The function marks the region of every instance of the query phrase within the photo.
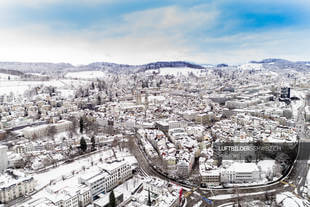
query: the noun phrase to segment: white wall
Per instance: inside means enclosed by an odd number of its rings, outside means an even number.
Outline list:
[[[6,170],[8,165],[8,158],[7,153],[8,147],[6,146],[0,146],[0,172]]]

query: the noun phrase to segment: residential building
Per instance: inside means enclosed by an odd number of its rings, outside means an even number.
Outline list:
[[[114,160],[114,161],[107,163],[103,163],[95,167],[91,168],[88,172],[83,175],[79,177],[79,183],[87,185],[91,190],[92,196],[95,197],[102,193],[105,193],[111,190],[119,184],[123,182],[132,176],[132,172],[131,167],[127,162],[123,161]]]
[[[216,169],[217,170],[204,170],[200,169],[201,183],[203,186],[212,187],[219,186],[220,184],[220,171]]]
[[[34,191],[35,183],[34,179],[32,176],[28,176],[20,172],[11,170],[9,170],[4,173],[0,174],[0,202],[3,203],[8,203],[8,202],[24,195],[26,195]]]
[[[226,183],[248,183],[258,181],[260,178],[260,172],[256,164],[254,163],[240,163],[234,162],[233,164],[226,169],[222,170],[221,173],[221,182]]]

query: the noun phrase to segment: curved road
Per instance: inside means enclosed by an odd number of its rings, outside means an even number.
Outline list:
[[[304,108],[306,106],[302,105],[298,110],[297,128],[299,129],[299,138],[298,153],[297,158],[287,174],[280,179],[274,182],[265,185],[261,185],[245,187],[232,188],[210,189],[205,189],[197,188],[196,193],[192,193],[188,198],[190,202],[186,206],[191,206],[200,200],[204,201],[203,206],[216,206],[227,203],[232,202],[238,202],[238,198],[231,198],[223,197],[223,199],[218,200],[214,200],[212,204],[205,201],[201,196],[206,198],[217,195],[238,194],[239,199],[242,200],[246,197],[247,198],[251,197],[253,199],[265,200],[267,196],[273,196],[279,192],[288,191],[294,192],[295,188],[291,186],[297,186],[297,189],[299,196],[302,196],[301,187],[304,186],[305,180],[308,170],[308,166],[307,162],[309,157],[310,152],[308,148],[307,140],[305,137],[305,133],[304,124],[305,122],[303,114]],[[173,181],[162,174],[153,169],[153,166],[150,166],[149,162],[145,155],[139,147],[136,141],[137,141],[136,136],[131,136],[129,140],[130,140],[130,147],[132,151],[139,163],[141,169],[148,175],[155,176],[168,181],[173,182],[188,189],[194,186],[184,184]],[[295,181],[293,185],[285,185],[281,182],[287,179]]]

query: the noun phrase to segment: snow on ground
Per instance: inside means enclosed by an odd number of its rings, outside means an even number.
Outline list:
[[[21,78],[18,76],[13,75],[2,73],[0,73],[0,78],[1,82],[3,80],[8,80],[8,77],[10,77],[10,80],[18,80]]]
[[[310,189],[309,191],[310,187],[310,169],[309,169],[307,174],[304,188],[304,192],[308,194],[309,196],[310,194]],[[299,180],[302,181],[302,179]]]
[[[274,164],[275,166],[275,160],[261,160],[263,161],[259,161],[257,164],[257,166],[261,167],[262,172],[266,172],[265,173],[269,171],[269,170],[272,171],[273,169]]]
[[[222,194],[220,195],[212,196],[207,199],[214,200],[222,200],[234,198],[236,198],[239,196],[236,194]],[[262,192],[258,192],[250,193],[241,193],[240,192],[239,197],[243,197],[251,195],[257,195],[266,194],[266,191]],[[276,191],[276,189],[274,190],[267,191],[268,193],[272,193]]]
[[[295,96],[301,99],[299,100],[292,101],[291,105],[293,114],[294,119],[295,118],[297,118],[298,112],[298,108],[302,106],[304,102],[305,94],[304,92],[299,90],[291,89],[291,97]]]
[[[305,97],[305,91],[293,89],[291,89],[291,97],[294,96],[298,97],[302,99],[306,98]]]
[[[145,73],[147,74],[151,74],[159,72],[159,69],[153,69],[151,70],[146,70]]]
[[[246,64],[244,64],[239,66],[238,68],[242,70],[259,70],[263,69],[262,64],[250,63]]]
[[[33,86],[37,84],[33,82],[19,81],[0,81],[0,95],[9,95],[11,92],[15,94],[16,95],[23,95],[25,91],[29,89]]]
[[[276,197],[276,202],[277,204],[282,206],[283,207],[297,207],[306,206],[305,203],[310,203],[305,200],[301,199],[297,197],[291,192],[283,192],[285,193],[277,194]]]
[[[61,90],[57,90],[61,92],[61,96],[64,97],[69,98],[72,97],[70,98],[74,97],[75,93],[75,91],[74,90],[60,89]]]
[[[70,72],[65,75],[66,78],[70,78],[85,79],[89,80],[92,79],[94,80],[98,78],[103,78],[107,77],[107,74],[101,71],[83,71],[79,72]]]
[[[193,206],[194,207],[199,207],[202,203],[202,201],[200,201]]]
[[[47,77],[47,75],[45,75],[38,73],[25,73],[27,74],[37,76],[43,77]]]
[[[87,81],[73,80],[60,80],[40,81],[18,81],[12,80],[8,81],[7,79],[5,80],[0,80],[0,95],[8,95],[12,92],[15,95],[23,95],[25,91],[30,89],[36,86],[44,85],[45,86],[53,86],[57,88],[68,89],[76,88],[80,86],[84,85],[89,82]]]
[[[185,67],[182,67],[178,68],[161,68],[159,69],[160,73],[160,75],[176,75],[174,76],[182,75],[187,76],[192,72],[194,75],[199,76],[203,76],[207,73],[204,72],[205,70],[189,68]]]

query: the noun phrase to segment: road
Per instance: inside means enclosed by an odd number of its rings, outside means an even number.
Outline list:
[[[209,189],[203,189],[197,188],[197,190],[189,196],[187,198],[187,206],[192,206],[201,200],[203,200],[202,206],[216,206],[230,202],[237,202],[237,198],[231,198],[216,200],[211,204],[205,201],[202,197],[206,198],[217,195],[236,194],[236,190],[237,192],[245,196],[240,196],[240,199],[249,198],[253,199],[266,200],[266,191],[269,196],[274,196],[280,192],[289,191],[294,192],[296,186],[299,197],[302,197],[301,187],[305,185],[305,180],[308,170],[308,164],[307,164],[310,152],[308,148],[310,144],[305,134],[305,130],[304,125],[305,121],[303,115],[305,106],[300,107],[298,112],[297,127],[299,130],[299,149],[298,158],[295,162],[288,174],[288,177],[282,179],[278,181],[271,184],[256,186],[243,187],[224,189],[213,189],[212,191]],[[148,175],[155,176],[168,181],[171,182],[171,180],[165,176],[159,173],[151,167],[149,162],[144,153],[139,147],[135,136],[131,136],[130,147],[132,149],[132,153],[134,154],[138,161],[141,169]],[[286,179],[288,181],[293,181],[294,184],[285,186],[281,181]],[[176,183],[182,186],[184,184]],[[192,186],[184,186],[187,187],[194,187]]]
[[[299,197],[303,197],[302,189],[305,184],[307,175],[309,168],[308,161],[310,157],[310,149],[309,151],[310,141],[309,137],[306,133],[305,126],[305,120],[304,116],[305,110],[305,102],[298,110],[298,115],[297,119],[296,128],[298,129],[300,142],[300,152],[298,155],[297,160],[295,164],[294,169],[291,175],[290,174],[290,179],[296,186]]]
[[[203,200],[202,206],[213,206],[205,201],[202,197],[208,198],[212,196],[222,195],[229,194],[235,194],[237,190],[239,194],[253,193],[257,193],[262,192],[263,195],[256,195],[252,197],[266,198],[265,192],[274,191],[271,195],[281,192],[285,190],[295,190],[290,186],[284,188],[284,184],[280,182],[276,182],[271,184],[266,185],[245,187],[231,188],[209,189],[205,189],[197,188],[197,190],[189,196],[187,198],[187,205],[188,207],[192,206],[201,200]],[[129,147],[131,151],[136,158],[142,171],[146,174],[150,176],[155,176],[165,180],[169,182],[173,182],[180,186],[184,185],[179,183],[172,181],[168,178],[154,170],[150,165],[146,157],[138,145],[137,140],[134,135],[129,138]],[[216,206],[227,202],[236,201],[234,197],[229,199],[225,199],[218,201],[214,201],[214,205]],[[185,186],[185,193],[189,191],[188,186]]]
[[[158,177],[169,182],[171,182],[177,185],[183,185],[181,184],[170,180],[170,179],[163,175],[159,173],[151,167],[149,162],[145,155],[139,147],[137,141],[136,136],[130,136],[129,138],[128,136],[129,144],[129,148],[131,152],[136,158],[139,164],[140,169],[141,167],[142,174],[144,174],[147,176],[153,176]],[[187,197],[187,206],[192,206],[195,204],[201,199],[200,196],[195,193],[194,193]],[[191,186],[185,186],[187,187],[183,188],[184,192],[185,193],[189,191]]]

